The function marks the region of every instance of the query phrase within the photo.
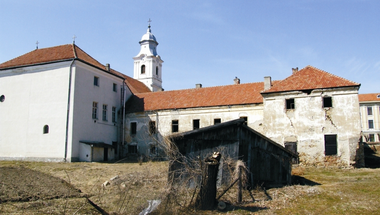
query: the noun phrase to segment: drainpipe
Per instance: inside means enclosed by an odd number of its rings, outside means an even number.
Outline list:
[[[121,101],[122,103],[121,107],[122,109],[122,122],[121,141],[119,151],[119,160],[122,156],[123,158],[124,151],[124,143],[125,121],[125,115],[124,110],[125,112],[125,106],[124,101],[126,92],[125,94],[126,87],[125,89],[125,79],[123,80],[122,95]],[[122,148],[123,150],[121,150]]]
[[[68,142],[69,124],[70,105],[71,95],[71,91],[72,73],[72,67],[76,59],[76,56],[75,59],[73,59],[70,65],[69,77],[68,94],[67,110],[66,125],[65,143],[65,149],[64,158],[64,162],[67,162],[67,154]]]

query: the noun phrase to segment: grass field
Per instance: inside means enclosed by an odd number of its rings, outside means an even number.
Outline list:
[[[148,206],[148,200],[154,200],[158,199],[162,201],[158,208],[153,214],[380,214],[380,190],[379,185],[380,169],[371,169],[367,168],[357,169],[324,168],[308,167],[295,167],[293,171],[297,180],[295,185],[265,190],[259,188],[252,190],[254,201],[247,190],[243,192],[243,201],[240,205],[236,203],[236,189],[232,188],[220,199],[228,204],[224,211],[194,211],[189,205],[194,194],[194,189],[168,188],[167,183],[168,162],[120,163],[115,164],[107,163],[57,163],[0,161],[0,214],[100,214],[99,209],[111,214],[138,214]]]

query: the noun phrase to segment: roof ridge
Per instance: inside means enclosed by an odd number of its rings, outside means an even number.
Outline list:
[[[326,71],[310,65],[309,65],[304,68],[300,70],[302,70],[306,68],[312,68],[318,70],[322,72],[328,73],[328,74],[340,79],[345,80],[343,81],[348,81],[354,83],[358,85],[358,84],[360,84],[355,82],[344,78],[331,73]]]

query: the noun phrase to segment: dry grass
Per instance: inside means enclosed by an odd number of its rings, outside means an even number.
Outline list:
[[[0,203],[0,214],[100,214],[87,201],[83,196],[87,196],[96,204],[111,214],[137,214],[148,206],[148,200],[158,199],[163,200],[158,209],[152,214],[380,214],[380,190],[378,182],[380,178],[380,169],[352,169],[299,167],[293,169],[293,174],[298,176],[299,185],[289,186],[264,190],[258,188],[251,191],[255,202],[248,191],[243,191],[243,201],[240,205],[236,203],[237,194],[236,185],[220,199],[228,204],[224,211],[195,211],[191,208],[187,208],[194,195],[194,189],[175,188],[169,189],[167,185],[168,162],[127,163],[110,164],[104,163],[51,163],[29,162],[0,162],[0,169],[4,170],[5,168],[22,169],[20,165],[28,171],[21,171],[13,176],[17,186],[28,180],[19,180],[28,176],[31,182],[33,178],[29,171],[44,173],[33,177],[52,176],[51,180],[40,180],[46,183],[45,187],[34,183],[31,192],[20,192],[26,197],[34,197],[24,201],[12,199]],[[56,195],[51,195],[52,184],[62,183],[62,179],[77,189],[70,190],[70,186],[63,187],[69,191],[68,193],[57,186]],[[0,189],[0,197],[16,195],[9,193],[10,189]],[[5,181],[3,180],[4,172],[0,173],[0,187],[4,188]],[[106,181],[110,181],[109,186],[101,186]],[[73,195],[78,190],[82,191],[80,195]],[[7,179],[8,184],[12,181]],[[111,181],[116,175],[118,177]],[[219,193],[224,189],[220,188]]]

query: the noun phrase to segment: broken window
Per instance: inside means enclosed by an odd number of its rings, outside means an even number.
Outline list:
[[[323,97],[323,107],[325,108],[332,107],[332,97]]]
[[[142,65],[141,68],[141,74],[145,74],[145,65]]]
[[[150,121],[149,124],[149,130],[150,134],[155,134],[156,132],[156,122],[154,121]]]
[[[131,122],[130,125],[130,130],[131,128],[130,132],[131,130],[131,135],[136,135],[137,131],[137,123],[135,122]]]
[[[156,155],[157,153],[157,148],[155,144],[151,144],[150,147],[150,154],[152,155]]]
[[[333,134],[331,135],[326,135],[324,136],[325,144],[325,154],[326,156],[333,155],[337,155],[337,135]]]
[[[43,128],[43,134],[48,134],[49,132],[49,126],[47,125],[46,124]]]
[[[370,106],[368,107],[367,108],[367,115],[373,115],[372,111],[372,107]]]
[[[180,131],[179,130],[179,124],[178,120],[172,120],[172,133]]]
[[[368,120],[368,127],[369,129],[373,129],[374,128],[373,121],[374,120]]]
[[[136,154],[137,152],[137,145],[128,145],[128,153],[131,153]]]
[[[240,119],[244,119],[244,124],[247,125],[248,121],[248,117],[240,117]]]
[[[295,109],[295,103],[294,98],[290,98],[292,99],[286,99],[286,109],[288,110]]]
[[[193,122],[193,130],[196,130],[200,128],[200,120],[198,119],[194,119]]]
[[[221,119],[219,118],[215,118],[214,121],[214,125],[219,124],[221,123]]]

